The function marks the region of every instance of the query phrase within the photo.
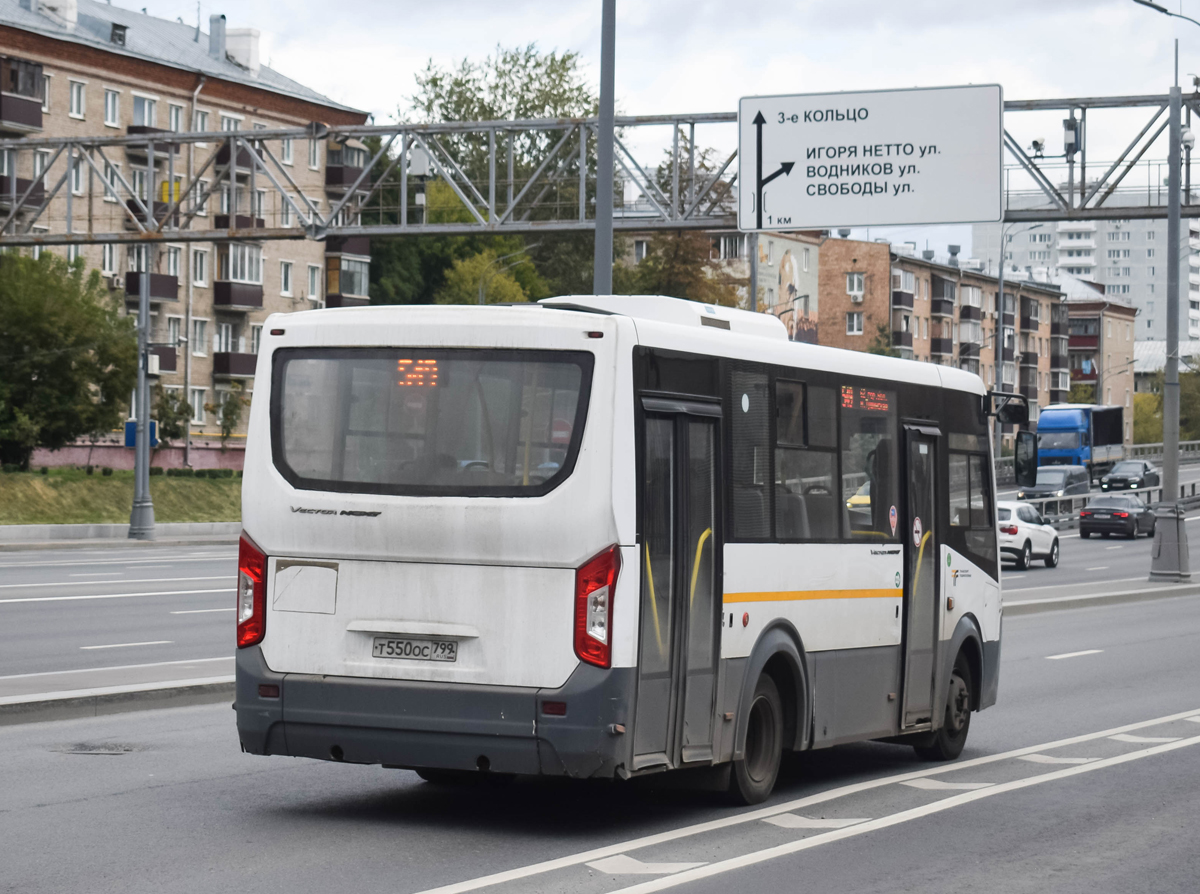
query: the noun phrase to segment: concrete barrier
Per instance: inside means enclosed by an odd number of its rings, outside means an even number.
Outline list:
[[[70,525],[0,525],[0,544],[31,544],[55,542],[99,540],[119,540],[128,538],[129,524],[74,524]],[[241,522],[220,522],[216,523],[169,523],[156,525],[156,539],[163,540],[182,538],[202,537],[236,539],[241,533]]]

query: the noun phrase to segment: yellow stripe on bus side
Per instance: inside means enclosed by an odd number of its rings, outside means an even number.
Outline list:
[[[723,598],[723,603],[736,603],[770,601],[790,601],[861,598],[902,598],[902,590],[898,588],[889,589],[852,589],[760,592],[726,593]]]

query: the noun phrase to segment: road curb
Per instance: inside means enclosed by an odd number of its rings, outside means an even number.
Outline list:
[[[40,694],[17,700],[0,700],[0,727],[20,724],[93,717],[144,710],[216,703],[233,700],[235,685],[232,676],[185,681],[177,681],[151,686],[141,685]]]
[[[1195,595],[1200,594],[1200,582],[1190,582],[1173,586],[1142,590],[1133,590],[1110,593],[1060,597],[1040,600],[1027,600],[1012,602],[1004,601],[1003,614],[1008,617],[1071,609],[1092,607]]]
[[[103,539],[0,543],[0,552],[48,550],[111,548],[115,549],[160,546],[184,546],[231,545],[239,543],[236,536],[196,536],[194,537],[161,539],[150,541],[123,539]]]

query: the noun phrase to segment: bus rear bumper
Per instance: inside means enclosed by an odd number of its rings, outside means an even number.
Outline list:
[[[258,647],[238,651],[236,661],[236,706],[239,736],[245,752],[402,767],[609,778],[628,765],[629,741],[623,730],[630,725],[635,676],[633,668],[600,669],[581,663],[561,689],[541,689],[274,673],[267,666]],[[566,703],[565,715],[544,713],[545,702]],[[278,697],[260,695],[262,686],[278,686]]]

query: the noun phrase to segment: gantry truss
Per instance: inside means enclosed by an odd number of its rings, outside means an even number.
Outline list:
[[[586,231],[594,228],[596,118],[549,119],[332,127],[280,128],[230,132],[180,133],[142,128],[121,136],[0,139],[0,246],[311,239],[411,234],[524,233]],[[1113,218],[1165,218],[1167,204],[1155,173],[1164,163],[1168,99],[1165,95],[1005,101],[1005,219],[1062,221]],[[619,230],[736,229],[737,156],[736,113],[617,117],[614,227]],[[1051,146],[1013,135],[1027,131],[1019,116],[1046,116],[1062,111],[1076,140],[1074,150],[1047,156]],[[1104,121],[1103,143],[1126,146],[1113,160],[1088,159],[1088,113],[1108,110],[1133,109],[1121,122]],[[324,187],[299,186],[294,173],[311,143],[317,143]],[[1184,217],[1200,217],[1200,205],[1191,198],[1191,150],[1185,151]],[[1200,92],[1183,97],[1187,124],[1200,108]],[[1151,111],[1148,122],[1129,131],[1129,119],[1138,109]]]

